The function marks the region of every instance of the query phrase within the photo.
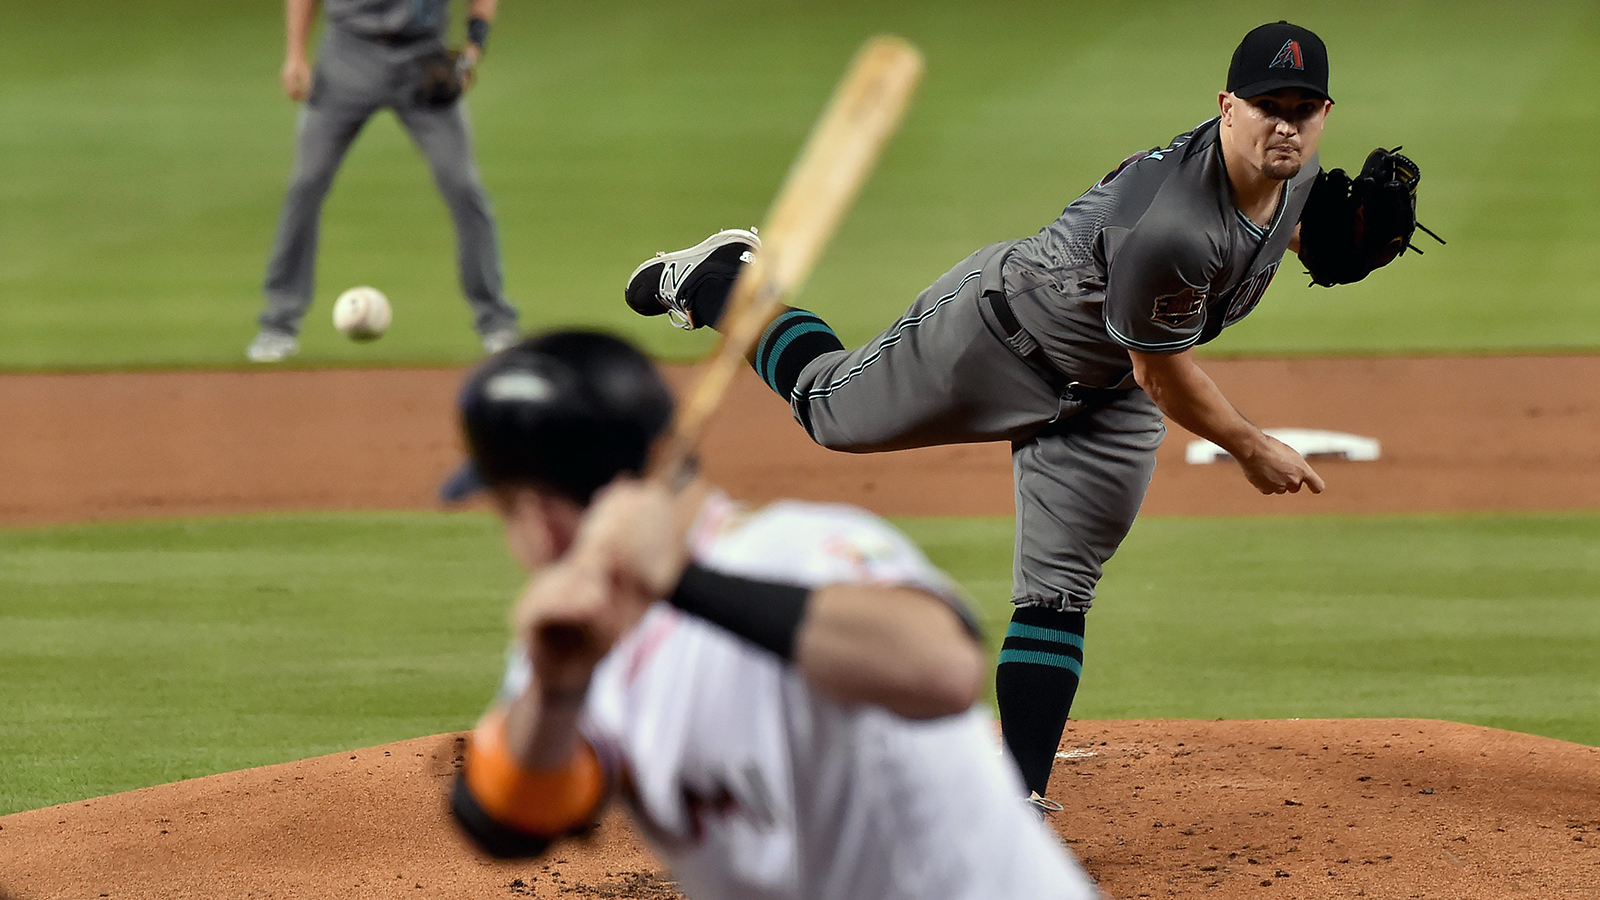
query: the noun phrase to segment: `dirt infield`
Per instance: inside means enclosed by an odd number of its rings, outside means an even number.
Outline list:
[[[1051,794],[1066,807],[1053,825],[1111,897],[1600,898],[1600,749],[1444,722],[1401,720],[1259,722],[1073,722],[1063,742]],[[447,735],[173,784],[0,818],[0,898],[187,898],[672,897],[673,888],[621,819],[609,818],[595,838],[532,864],[489,863],[467,852],[445,826],[441,788],[456,762],[454,736]],[[283,509],[429,508],[434,485],[459,459],[449,409],[460,371],[435,369],[0,376],[0,526]],[[1229,463],[1187,466],[1182,431],[1169,435],[1145,509],[1153,514],[1600,509],[1600,357],[1210,361],[1207,368],[1232,400],[1265,427],[1325,428],[1377,437],[1384,451],[1377,462],[1317,461],[1330,488],[1322,496],[1259,497]],[[783,496],[846,500],[889,514],[1010,514],[1009,454],[1004,446],[974,445],[851,458],[808,444],[783,407],[749,376],[740,380],[707,440],[704,468],[736,494],[757,501]]]
[[[280,509],[428,508],[438,481],[459,459],[451,412],[459,370],[340,370],[0,376],[0,526]],[[1206,367],[1227,395],[1261,426],[1329,429],[1377,437],[1383,458],[1371,463],[1318,462],[1330,489],[1320,496],[1263,497],[1252,491],[1231,463],[1192,467],[1183,461],[1187,434],[1175,428],[1161,451],[1146,514],[1224,515],[1299,512],[1392,512],[1598,508],[1600,497],[1600,356],[1407,359],[1209,361]],[[736,495],[757,502],[785,496],[859,503],[887,515],[1009,515],[1012,511],[1009,451],[998,443],[854,456],[829,452],[810,444],[787,411],[753,375],[745,371],[709,431],[703,456],[707,473]],[[689,373],[676,368],[673,381],[682,385]]]

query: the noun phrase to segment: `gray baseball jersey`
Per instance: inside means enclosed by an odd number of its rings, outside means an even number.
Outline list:
[[[440,51],[447,24],[448,0],[325,0],[328,24],[317,52],[311,90],[298,120],[294,165],[264,284],[267,306],[258,321],[263,328],[295,335],[312,303],[321,208],[346,153],[369,118],[383,107],[392,110],[428,161],[436,185],[452,217],[456,236],[456,258],[461,288],[472,312],[474,329],[484,335],[514,327],[519,315],[504,297],[497,232],[490,205],[475,164],[468,122],[461,102],[431,107],[414,96],[422,78],[419,57]]]
[[[1280,263],[1317,170],[1314,159],[1287,185],[1272,222],[1262,230],[1233,206],[1214,119],[1156,149],[1132,156],[1034,237],[985,247],[939,278],[892,326],[860,348],[822,354],[805,367],[790,398],[795,415],[817,442],[833,449],[863,452],[972,441],[1012,441],[1016,508],[1013,603],[1077,611],[1090,607],[1103,567],[1130,529],[1149,483],[1164,430],[1160,410],[1134,383],[1128,349],[1173,353],[1206,341],[1253,310]]]
[[[1287,185],[1271,222],[1262,229],[1234,207],[1219,144],[1217,118],[1175,138],[1168,147],[1135,154],[1074,202],[1049,227],[1016,244],[1002,269],[1011,308],[1021,326],[1035,338],[1052,364],[1070,380],[1101,387],[1134,387],[1127,348],[1152,353],[1176,352],[1210,340],[1253,310],[1278,268],[1319,168],[1314,157]]]
[[[325,15],[330,24],[350,33],[371,36],[400,37],[442,37],[447,25],[446,14],[450,0],[324,0]]]

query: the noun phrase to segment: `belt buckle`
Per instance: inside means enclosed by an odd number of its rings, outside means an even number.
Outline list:
[[[1088,386],[1076,381],[1067,383],[1064,393],[1066,398],[1071,402],[1089,403],[1099,399],[1103,399],[1107,389]]]

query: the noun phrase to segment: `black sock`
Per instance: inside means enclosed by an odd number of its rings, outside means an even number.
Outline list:
[[[681,290],[688,299],[688,304],[694,323],[716,329],[724,312],[732,286],[738,275],[738,266],[718,266],[702,264],[705,273],[701,277],[686,282]]]
[[[806,310],[787,308],[770,325],[757,343],[751,364],[759,376],[781,397],[788,400],[802,370],[813,360],[822,354],[844,349],[844,345],[830,327],[821,318]]]
[[[1040,607],[1019,607],[1015,611],[1003,643],[996,672],[996,696],[1004,740],[1020,770],[1027,789],[1044,796],[1061,738],[1079,682],[1082,662],[1085,615],[1081,612],[1066,612]]]
[[[685,298],[694,323],[698,326],[717,328],[724,313],[731,290],[744,264],[741,257],[751,250],[748,245],[736,241],[717,248],[688,275],[680,289],[679,296]]]

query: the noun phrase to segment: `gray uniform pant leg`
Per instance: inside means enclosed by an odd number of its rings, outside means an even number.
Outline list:
[[[991,246],[966,259],[930,285],[899,320],[861,348],[821,355],[803,370],[790,399],[797,418],[819,445],[848,452],[872,452],[942,444],[1018,439],[1039,429],[1063,412],[1059,393],[1017,356],[988,328],[979,305],[984,266],[998,249]]]
[[[1166,432],[1160,411],[1143,391],[1135,390],[1108,405],[1088,409],[1057,422],[1027,440],[1012,444],[1016,515],[1013,576],[1013,602],[1020,606],[1038,606],[1067,611],[1085,611],[1090,607],[1106,561],[1114,554],[1136,518],[1156,466],[1156,453]]]
[[[462,291],[472,311],[476,330],[481,334],[515,326],[519,314],[504,298],[500,251],[495,221],[475,161],[464,103],[458,102],[447,107],[397,106],[396,113],[417,147],[428,160],[433,178],[451,215],[455,229],[458,270]]]
[[[263,286],[267,304],[258,321],[262,328],[298,335],[303,318],[312,303],[320,218],[323,205],[338,169],[353,142],[377,106],[305,104],[301,108],[297,121],[296,146],[291,176]]]
[[[998,337],[985,313],[982,291],[993,286],[987,275],[1005,244],[982,249],[934,282],[899,320],[863,347],[821,355],[804,369],[791,398],[796,417],[819,445],[848,452],[872,452],[943,444],[1004,440],[1012,442],[1016,509],[1013,603],[1023,606],[1087,609],[1103,568],[1131,527],[1155,468],[1155,453],[1165,433],[1159,410],[1141,390],[1106,405],[1092,406],[1065,398]]]

